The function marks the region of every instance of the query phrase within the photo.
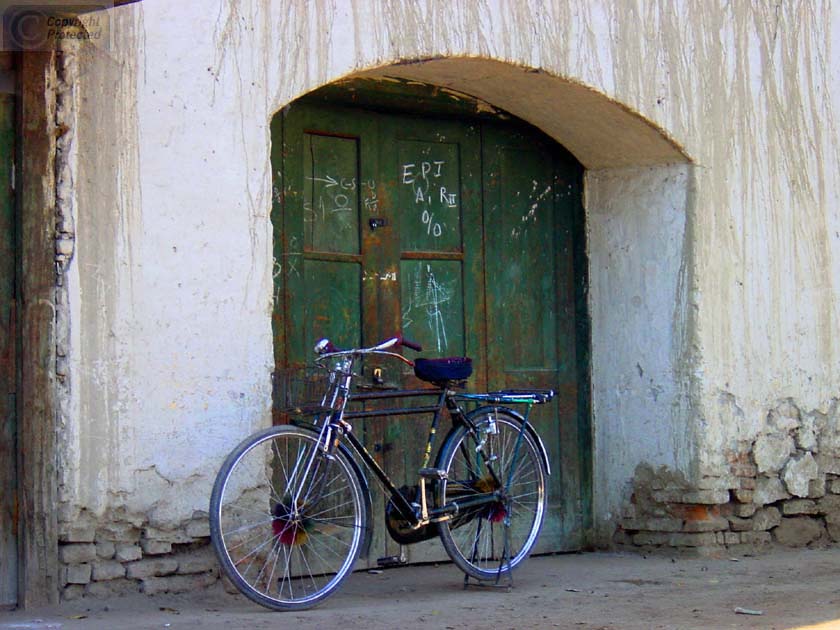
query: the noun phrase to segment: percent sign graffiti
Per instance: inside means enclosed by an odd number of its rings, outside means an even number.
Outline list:
[[[423,210],[421,218],[423,223],[427,228],[427,234],[431,234],[436,237],[441,236],[442,232],[442,227],[440,223],[434,221],[434,214],[429,212],[428,210]]]

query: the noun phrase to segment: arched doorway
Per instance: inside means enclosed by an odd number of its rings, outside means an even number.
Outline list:
[[[475,389],[532,386],[558,389],[558,404],[537,411],[535,420],[551,458],[550,507],[540,547],[544,551],[578,549],[586,542],[590,521],[588,327],[585,300],[586,274],[582,201],[582,166],[561,146],[528,124],[468,96],[411,81],[366,79],[333,84],[294,102],[272,120],[272,166],[276,191],[274,208],[275,274],[274,324],[276,365],[282,370],[310,363],[312,344],[324,335],[342,346],[368,345],[399,331],[425,346],[424,356],[471,355],[477,366],[472,385]],[[399,484],[414,482],[427,425],[414,419],[374,419],[354,427]],[[397,550],[377,518],[370,560],[407,553],[411,561],[435,559],[438,547]],[[408,377],[394,366],[385,365],[385,384],[403,384]],[[378,513],[387,498],[378,497]]]

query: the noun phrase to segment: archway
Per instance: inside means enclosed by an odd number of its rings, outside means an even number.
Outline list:
[[[558,472],[579,491],[567,493],[567,509],[583,516],[571,526],[580,536],[571,547],[608,538],[621,496],[621,484],[631,476],[635,463],[672,457],[659,447],[685,429],[670,416],[678,396],[673,358],[666,355],[676,345],[671,324],[685,262],[682,247],[689,176],[686,156],[663,132],[623,106],[588,88],[541,72],[484,59],[446,58],[399,64],[354,74],[350,79],[377,81],[385,93],[386,86],[420,84],[449,99],[450,115],[494,118],[508,116],[526,121],[566,147],[587,170],[586,216],[601,215],[589,243],[589,263],[585,262],[583,211],[571,249],[578,254],[578,266],[573,275],[576,347],[589,349],[591,324],[592,350],[576,368],[577,379],[575,410],[583,414],[572,437],[579,458]],[[310,93],[306,101],[348,105],[386,109],[400,106],[372,102],[345,80]],[[649,407],[641,394],[622,382],[631,369],[671,379],[663,388],[650,382],[658,397]],[[639,247],[652,247],[652,253],[634,252],[632,243],[625,247],[624,265],[616,261],[623,253],[610,250],[628,226]],[[635,209],[649,203],[637,216],[617,216],[623,204]],[[612,308],[612,302],[635,304],[638,314]],[[625,417],[623,398],[629,400],[638,417]],[[591,536],[592,514],[606,529]],[[648,269],[660,261],[659,278],[651,282]],[[636,182],[644,182],[645,192],[633,191]],[[667,242],[662,254],[655,250],[663,239]],[[675,206],[669,201],[682,193],[682,201]],[[596,418],[590,426],[590,401]],[[281,259],[292,251],[275,252]],[[683,450],[674,456],[688,459]],[[287,111],[295,112],[298,102]]]

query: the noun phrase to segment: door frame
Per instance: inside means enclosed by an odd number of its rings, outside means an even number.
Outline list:
[[[58,602],[60,589],[58,554],[56,439],[55,356],[55,147],[56,129],[55,116],[56,54],[53,50],[16,53],[13,64],[16,74],[16,154],[15,158],[16,288],[17,383],[16,400],[17,423],[18,577],[17,605],[24,608]]]

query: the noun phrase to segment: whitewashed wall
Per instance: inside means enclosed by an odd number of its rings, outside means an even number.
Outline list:
[[[472,93],[535,124],[562,143],[588,168],[586,199],[590,238],[596,522],[607,532],[634,467],[641,462],[672,468],[692,478],[721,474],[726,450],[751,441],[762,429],[767,410],[786,397],[807,409],[825,409],[835,396],[840,348],[836,336],[840,182],[836,119],[840,104],[840,19],[832,2],[743,3],[562,0],[550,2],[427,2],[221,0],[198,2],[145,1],[113,11],[116,38],[112,52],[81,60],[76,143],[81,158],[76,169],[78,241],[71,276],[71,387],[64,420],[63,491],[65,521],[84,508],[99,518],[111,514],[172,528],[205,508],[215,469],[226,451],[252,428],[268,421],[272,362],[269,122],[273,113],[298,96],[335,79],[359,73],[417,78]]]

